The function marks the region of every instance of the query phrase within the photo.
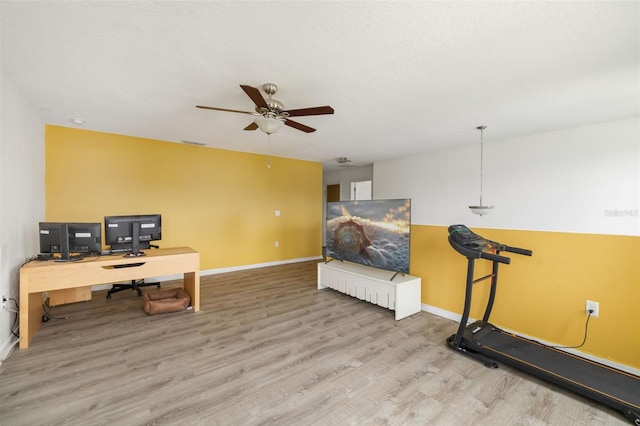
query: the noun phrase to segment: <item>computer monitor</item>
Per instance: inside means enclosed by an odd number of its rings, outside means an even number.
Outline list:
[[[151,241],[161,240],[161,214],[147,214],[145,215],[105,216],[104,220],[105,228],[105,244],[111,247],[111,253],[118,252],[126,252],[124,256],[131,257],[145,256],[146,254],[139,249],[149,249]]]
[[[101,242],[101,223],[47,222],[39,222],[40,253],[59,253],[60,257],[55,260],[64,261],[77,260],[87,254],[100,254],[102,249]]]

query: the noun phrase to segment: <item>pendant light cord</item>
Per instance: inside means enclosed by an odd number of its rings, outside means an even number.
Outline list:
[[[486,130],[486,126],[482,125],[483,126],[478,126],[477,129],[479,129],[481,133],[481,142],[480,163],[480,206],[483,206],[482,201],[483,203],[483,132],[485,128]]]

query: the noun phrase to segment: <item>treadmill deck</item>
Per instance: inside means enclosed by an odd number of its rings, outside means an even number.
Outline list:
[[[502,331],[489,324],[478,321],[468,326],[464,334],[464,343],[465,349],[479,352],[504,363],[537,375],[542,375],[551,381],[568,387],[581,394],[600,401],[604,399],[619,401],[621,407],[629,407],[634,408],[636,412],[640,412],[640,377],[625,372],[515,335]],[[482,332],[472,333],[480,327]]]

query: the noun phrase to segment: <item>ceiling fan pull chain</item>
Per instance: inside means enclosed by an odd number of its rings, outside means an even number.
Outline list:
[[[271,134],[269,132],[268,134],[268,147],[267,152],[270,157],[270,138]],[[269,158],[267,162],[267,168],[270,169],[271,167],[271,159]]]

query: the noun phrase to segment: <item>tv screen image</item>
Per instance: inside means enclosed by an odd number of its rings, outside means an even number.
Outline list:
[[[362,200],[333,202],[327,203],[326,248],[326,256],[336,259],[348,261],[391,271],[409,274],[409,260],[411,213],[411,199],[391,199],[389,200]]]

